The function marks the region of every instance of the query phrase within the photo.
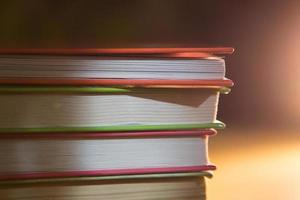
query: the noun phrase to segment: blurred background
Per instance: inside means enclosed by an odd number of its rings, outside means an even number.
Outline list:
[[[208,194],[209,200],[222,199],[296,199],[300,199],[300,134],[300,86],[299,82],[300,74],[300,1],[294,0],[247,0],[243,1],[231,0],[208,1],[190,0],[143,0],[75,1],[54,1],[30,0],[26,1],[2,0],[0,4],[0,47],[87,47],[92,48],[121,47],[192,47],[227,46],[236,48],[235,54],[226,57],[227,67],[227,77],[235,81],[235,85],[231,93],[221,97],[219,112],[219,119],[227,123],[227,128],[211,140],[211,159],[218,167],[214,178],[208,181]]]

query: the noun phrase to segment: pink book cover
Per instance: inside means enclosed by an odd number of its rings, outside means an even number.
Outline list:
[[[0,78],[0,84],[5,85],[5,84],[14,85],[50,85],[83,86],[95,86],[93,85],[102,86],[111,86],[134,87],[147,87],[152,88],[156,87],[167,88],[171,87],[176,88],[193,88],[197,87],[197,88],[220,87],[233,87],[233,83],[230,79],[216,80],[161,80],[157,79],[153,80],[149,79],[69,79],[47,78]]]
[[[192,172],[198,172],[212,170],[216,169],[215,165],[210,165],[196,166],[172,167],[158,167],[154,168],[132,169],[124,169],[102,170],[76,171],[48,172],[34,172],[18,174],[0,174],[0,181],[11,180],[43,179],[56,178],[81,177],[103,176],[124,175],[152,174],[169,173]],[[206,137],[211,136],[216,134],[216,130],[212,129],[202,129],[204,130],[170,131],[155,131],[135,132],[95,133],[54,133],[36,134],[34,133],[30,134],[26,133],[6,134],[5,133],[0,135],[0,140],[5,139],[12,139],[10,140],[19,139],[26,139],[30,140],[37,139],[81,139],[98,139],[121,138],[132,138],[140,137],[144,138],[151,137],[188,137],[186,136],[195,137]]]
[[[105,56],[109,55],[118,56],[149,56],[154,57],[152,56],[165,57],[207,57],[212,55],[216,55],[233,54],[234,49],[230,47],[199,47],[195,48],[0,48],[0,54],[7,55],[11,54],[16,55],[76,55]]]

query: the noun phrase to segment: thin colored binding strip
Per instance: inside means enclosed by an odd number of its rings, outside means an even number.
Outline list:
[[[78,177],[58,178],[36,179],[14,180],[8,180],[0,181],[0,187],[5,187],[23,185],[31,185],[35,184],[37,185],[44,184],[48,185],[53,184],[57,185],[55,184],[71,185],[80,183],[83,184],[95,183],[111,181],[140,181],[149,181],[155,179],[166,179],[194,177],[203,177],[212,178],[213,174],[205,171],[203,172],[189,172],[171,173],[151,174],[123,175],[101,176]]]
[[[0,140],[3,139],[57,139],[61,140],[62,139],[70,139],[74,140],[79,139],[107,139],[132,138],[137,138],[170,137],[200,137],[211,136],[216,135],[217,131],[213,129],[205,129],[201,130],[193,130],[171,131],[153,131],[131,132],[90,132],[68,133],[44,133],[40,134],[20,133],[11,134],[9,133],[0,133]]]
[[[42,48],[38,49],[28,48],[6,48],[0,49],[0,54],[7,55],[13,54],[14,55],[97,55],[95,56],[108,55],[134,56],[143,55],[163,55],[167,54],[186,53],[206,53],[214,55],[223,54],[232,54],[235,49],[228,47],[213,47],[211,48],[113,48],[101,49],[93,48],[95,49],[89,48],[83,48],[61,49],[56,48],[48,49]]]
[[[137,169],[125,169],[103,170],[80,171],[49,172],[26,173],[18,174],[0,174],[0,181],[9,180],[15,180],[38,179],[55,178],[78,177],[102,176],[121,175],[147,174],[156,173],[164,173],[187,172],[199,172],[209,170],[214,170],[217,168],[213,165],[204,165],[202,166],[193,166],[187,167],[189,166],[181,167],[165,167]]]
[[[205,129],[211,129],[209,128],[217,129],[221,129],[225,128],[225,124],[219,121],[217,121],[213,123],[197,124],[175,124],[153,125],[127,125],[109,126],[87,127],[58,127],[26,128],[0,128],[0,134],[3,133],[37,133],[70,132],[76,133],[83,132],[116,132],[121,131],[151,131],[162,130],[160,131],[169,130],[182,130]]]
[[[229,87],[233,87],[233,83],[230,79],[216,80],[164,80],[136,79],[69,79],[47,78],[0,78],[0,84],[5,85],[32,85],[67,86],[107,86],[130,87],[162,87],[167,88],[171,86],[174,87],[187,87],[185,88],[194,87],[218,86]]]
[[[141,92],[145,92],[145,88],[128,88],[106,87],[100,87],[96,86],[94,87],[90,87],[84,86],[86,87],[66,86],[61,87],[57,86],[0,86],[0,94],[2,93],[6,94],[7,93],[18,93],[16,94],[25,93],[53,93],[57,94],[61,93],[65,94],[84,93],[128,93]],[[226,93],[230,92],[230,88],[220,87],[212,87],[208,86],[206,87],[201,88],[204,89],[208,89],[220,91],[222,93]],[[147,88],[148,92],[152,89],[158,91],[165,92],[164,88]],[[173,88],[167,88],[171,90],[177,89],[181,89],[176,87],[175,87]],[[188,88],[191,90],[200,89],[198,88]],[[180,88],[183,89],[185,88]]]

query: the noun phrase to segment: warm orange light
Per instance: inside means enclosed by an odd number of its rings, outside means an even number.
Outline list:
[[[249,131],[245,128],[232,131],[232,135],[224,140],[225,136],[216,144],[212,143],[211,160],[217,164],[218,168],[213,179],[207,181],[208,197],[209,200],[217,200],[221,199],[228,200],[292,200],[296,200],[300,199],[300,136],[298,132],[285,131],[255,130]]]

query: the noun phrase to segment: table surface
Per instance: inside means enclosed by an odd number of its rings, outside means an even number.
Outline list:
[[[265,200],[269,199],[276,200],[300,200],[300,130],[290,130],[282,129],[270,130],[266,129],[232,128],[226,130],[220,131],[219,134],[211,138],[209,146],[210,160],[219,168],[215,171],[213,179],[207,180],[207,186],[208,200]]]

